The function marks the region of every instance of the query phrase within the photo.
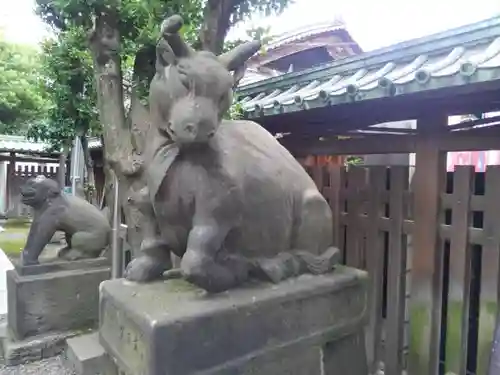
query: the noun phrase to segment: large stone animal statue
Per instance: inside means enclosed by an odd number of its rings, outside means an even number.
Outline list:
[[[73,260],[99,257],[103,251],[109,245],[111,229],[108,219],[94,206],[80,197],[64,194],[56,181],[40,175],[27,181],[21,188],[21,202],[34,208],[34,216],[25,247],[22,253],[22,265],[29,265],[38,264],[38,258],[56,231],[61,231],[65,233],[67,246],[59,251],[58,257],[67,260]]]
[[[339,251],[332,246],[332,215],[329,206],[307,173],[288,151],[268,132],[255,122],[221,120],[232,102],[232,90],[243,75],[245,63],[261,46],[258,42],[246,43],[220,56],[204,51],[196,52],[183,42],[178,32],[182,24],[181,17],[174,16],[167,19],[162,26],[163,37],[157,46],[157,71],[150,88],[150,107],[152,124],[150,149],[156,153],[150,157],[145,175],[147,187],[129,197],[129,201],[138,204],[147,219],[143,224],[144,236],[141,255],[129,264],[125,276],[128,280],[147,281],[159,278],[171,267],[169,251],[181,257],[180,273],[190,282],[210,292],[220,292],[234,287],[253,277],[275,282],[307,272],[317,274],[330,272],[339,260]]]

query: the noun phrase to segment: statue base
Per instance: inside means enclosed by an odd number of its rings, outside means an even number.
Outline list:
[[[97,258],[68,262],[60,261],[31,266],[24,266],[14,263],[14,269],[7,271],[7,291],[8,309],[6,333],[2,340],[2,348],[5,362],[9,365],[18,364],[50,357],[58,354],[65,349],[64,340],[68,337],[83,333],[97,326],[99,317],[99,286],[101,282],[110,278],[110,269],[109,260],[105,258]]]
[[[339,266],[332,274],[318,276],[306,275],[277,284],[254,284],[216,295],[210,295],[182,280],[168,280],[145,284],[130,283],[125,280],[109,280],[101,284],[100,317],[100,342],[123,374],[174,375],[201,374],[226,375],[234,374],[287,375],[332,375],[337,374],[364,375],[368,374],[364,340],[364,328],[367,316],[367,274],[361,271]]]
[[[74,332],[51,333],[30,337],[24,340],[17,340],[13,339],[6,325],[0,328],[0,351],[1,363],[10,366],[14,366],[31,362],[39,361],[43,359],[52,357],[60,354],[66,349],[66,339],[81,334],[81,332],[73,331]]]

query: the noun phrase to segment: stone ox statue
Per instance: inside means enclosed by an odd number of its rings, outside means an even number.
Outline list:
[[[261,48],[258,42],[246,43],[220,56],[204,51],[196,52],[183,42],[178,32],[183,21],[178,15],[167,19],[162,26],[162,37],[157,46],[157,71],[150,88],[150,108],[152,125],[148,143],[151,154],[146,159],[145,177],[147,187],[129,197],[129,202],[135,202],[144,214],[142,253],[127,266],[125,277],[133,281],[147,281],[161,278],[164,272],[171,268],[170,251],[182,258],[180,272],[171,270],[172,277],[182,276],[194,284],[210,292],[220,292],[234,287],[251,278],[276,282],[305,273],[321,274],[331,271],[339,259],[339,251],[332,246],[332,216],[329,206],[307,173],[288,151],[269,132],[253,121],[228,121],[221,119],[232,103],[232,91],[244,73],[245,61]]]

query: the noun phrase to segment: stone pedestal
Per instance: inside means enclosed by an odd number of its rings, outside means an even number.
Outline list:
[[[147,284],[136,284],[121,280],[106,281],[101,285],[100,316],[100,341],[107,352],[117,363],[120,371],[128,375],[186,375],[191,374],[238,375],[305,375],[368,375],[363,332],[367,316],[367,277],[364,272],[340,266],[334,273],[322,276],[306,275],[277,284],[256,284],[217,295],[209,295],[181,280],[170,280]]]
[[[7,335],[2,341],[5,361],[9,364],[15,364],[38,359],[55,355],[64,349],[64,339],[97,326],[99,314],[99,283],[110,278],[110,271],[109,260],[104,258],[67,262],[53,262],[32,266],[23,266],[16,264],[14,269],[7,271],[7,292],[8,298]]]

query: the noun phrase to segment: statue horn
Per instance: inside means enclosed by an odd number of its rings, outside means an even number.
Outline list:
[[[162,37],[167,41],[170,46],[176,57],[187,57],[193,54],[194,50],[183,40],[179,32],[183,25],[183,20],[181,16],[177,15],[174,15],[167,18],[162,22],[161,29]]]
[[[167,18],[162,22],[161,29],[162,34],[166,33],[170,34],[177,33],[179,32],[183,25],[183,20],[181,16],[177,15],[174,15]]]
[[[227,52],[218,56],[219,61],[230,71],[234,71],[241,66],[252,56],[261,48],[261,41],[251,41],[242,44]]]

